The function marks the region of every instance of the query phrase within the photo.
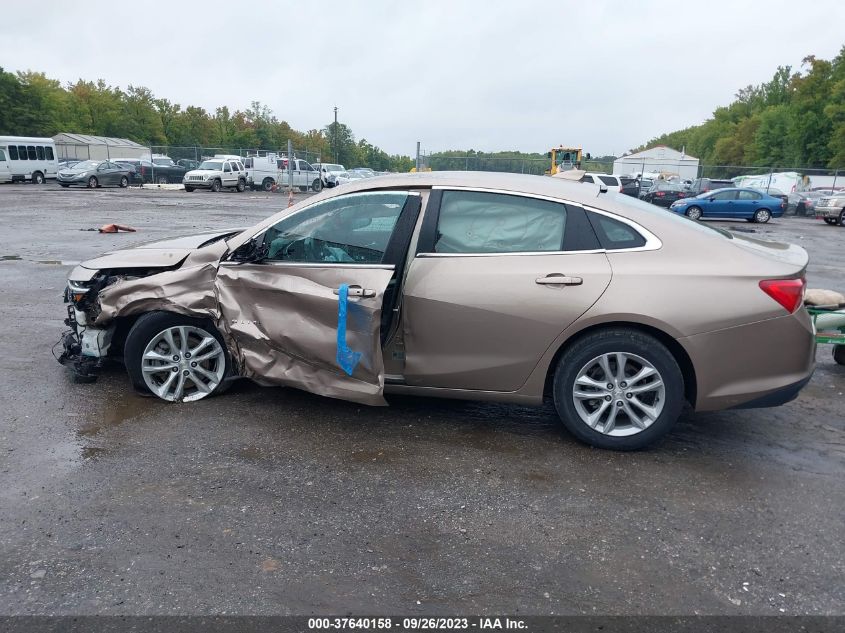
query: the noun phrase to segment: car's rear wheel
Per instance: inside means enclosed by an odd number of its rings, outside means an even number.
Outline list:
[[[125,363],[132,383],[139,391],[148,392],[166,401],[175,402],[195,401],[216,393],[222,392],[230,369],[229,359],[221,336],[213,326],[205,321],[165,312],[152,312],[138,319],[128,334],[124,349]]]
[[[273,179],[272,179],[268,177],[263,180],[261,188],[265,191],[271,191],[274,183]]]
[[[243,179],[239,179],[236,186],[236,191],[239,192],[244,192],[246,188],[246,183]]]
[[[60,186],[64,188],[68,188],[70,186],[67,184],[61,184],[60,182]]]
[[[687,217],[693,220],[698,220],[702,217],[702,212],[701,207],[693,206],[688,208],[685,214]]]
[[[127,188],[129,184],[129,180],[127,176],[122,176],[119,184],[121,188]]]
[[[32,179],[32,183],[40,185],[45,183],[44,175],[40,172],[37,171],[32,174],[31,179]]]
[[[771,212],[767,209],[757,209],[754,214],[753,219],[755,223],[767,223],[771,217]]]
[[[600,448],[619,450],[636,450],[654,443],[671,429],[680,414],[684,400],[684,380],[678,364],[666,347],[655,338],[632,329],[619,328],[594,333],[575,342],[561,357],[554,378],[554,402],[564,426],[581,441]]]
[[[832,225],[836,224],[836,220],[831,218],[823,218],[824,222],[830,225]]]
[[[845,345],[841,344],[833,345],[833,358],[836,363],[841,365],[845,365]]]
[[[314,192],[319,192],[322,190],[323,186],[322,182],[319,178],[314,180],[311,187]]]
[[[215,192],[220,192],[222,185],[221,181],[219,179],[215,179],[217,180],[214,180],[211,186],[211,191]]]
[[[96,188],[98,185],[98,181],[96,177],[92,176],[88,179],[88,187],[91,188]]]
[[[835,223],[839,225],[840,226],[845,226],[845,209],[842,210],[844,211],[841,211],[839,216]]]

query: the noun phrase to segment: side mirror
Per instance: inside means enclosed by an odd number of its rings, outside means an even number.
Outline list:
[[[253,238],[239,247],[230,255],[229,259],[241,263],[259,262],[266,258],[268,253],[268,246],[264,244],[264,234]]]
[[[715,197],[712,197],[708,198],[708,201],[713,202],[716,200]]]

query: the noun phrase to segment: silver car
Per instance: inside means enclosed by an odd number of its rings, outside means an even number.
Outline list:
[[[77,163],[69,168],[59,170],[57,176],[58,183],[63,187],[68,187],[72,185],[83,186],[90,188],[95,188],[105,186],[117,186],[124,188],[129,187],[131,169],[125,165],[106,160],[88,160]]]

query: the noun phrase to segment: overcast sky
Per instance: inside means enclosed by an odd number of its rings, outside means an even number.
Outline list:
[[[450,149],[545,151],[554,144],[576,144],[595,155],[619,154],[661,133],[703,122],[716,106],[729,104],[738,88],[770,79],[778,65],[799,66],[806,54],[831,59],[845,43],[845,3],[841,0],[730,2],[580,2],[446,1],[410,2],[369,0],[274,2],[260,0],[106,2],[70,2],[6,3],[0,21],[0,65],[8,71],[36,69],[64,82],[101,78],[115,86],[140,85],[183,106],[244,108],[257,99],[298,130],[320,128],[332,120],[332,106],[354,133],[391,153],[414,154],[417,139],[427,151]]]

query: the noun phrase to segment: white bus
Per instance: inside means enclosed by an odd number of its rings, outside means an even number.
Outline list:
[[[42,184],[48,179],[55,179],[57,175],[58,164],[54,142],[52,138],[0,136],[0,182],[7,181],[30,181],[36,184]]]

